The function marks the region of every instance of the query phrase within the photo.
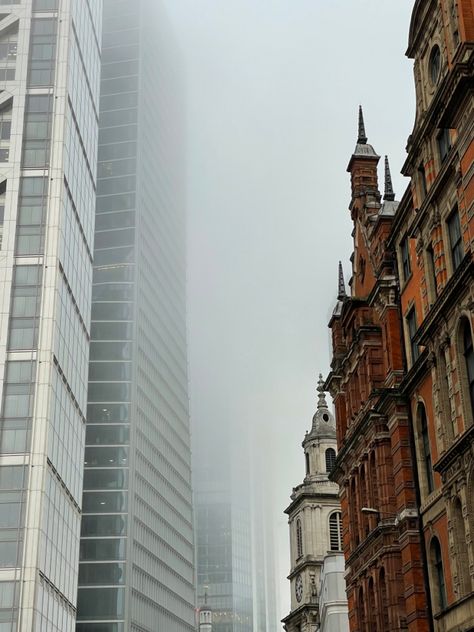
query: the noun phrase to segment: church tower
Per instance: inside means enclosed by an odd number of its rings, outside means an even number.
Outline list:
[[[283,621],[286,632],[315,632],[320,629],[319,592],[322,573],[325,559],[333,553],[342,554],[341,516],[338,485],[329,480],[328,475],[335,463],[337,446],[335,419],[328,407],[324,392],[321,374],[318,385],[318,402],[311,429],[305,436],[302,445],[304,452],[306,475],[302,484],[293,489],[290,505],[285,511],[289,518],[291,561],[291,569],[288,578],[291,584],[291,612]]]

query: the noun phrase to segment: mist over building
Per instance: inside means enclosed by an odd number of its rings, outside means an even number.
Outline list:
[[[271,494],[264,461],[256,466],[247,432],[236,433],[229,427],[222,424],[218,427],[197,422],[193,443],[193,482],[195,491],[197,588],[198,608],[207,601],[212,610],[213,632],[270,632],[276,629],[277,622],[276,607],[276,575],[274,567],[273,517],[270,498]]]
[[[73,632],[75,616],[83,457],[87,392],[87,371],[90,325],[90,306],[97,153],[100,52],[99,47],[100,3],[93,0],[28,0],[21,3],[3,2],[0,18],[0,211],[1,232],[0,277],[1,312],[0,327],[0,384],[2,404],[0,426],[0,578],[1,628],[14,630],[61,630]]]
[[[185,308],[185,227],[182,86],[178,56],[159,2],[155,0],[105,0],[103,17],[98,186],[94,264],[90,362],[77,632],[119,632],[157,629],[169,632],[187,632],[195,629],[194,561],[187,375]]]

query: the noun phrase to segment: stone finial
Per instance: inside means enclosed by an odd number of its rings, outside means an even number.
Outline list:
[[[385,156],[385,186],[384,201],[395,201],[395,194],[393,190],[393,187],[391,175],[389,163],[388,156]]]
[[[319,374],[319,378],[317,390],[318,390],[318,401],[317,408],[319,409],[328,407],[327,404],[325,396],[324,386],[324,382],[322,374]]]
[[[357,143],[360,144],[366,144],[368,139],[365,130],[365,126],[363,112],[361,104],[359,107],[359,113],[358,134],[358,138]]]
[[[347,297],[345,285],[344,275],[343,270],[342,263],[343,262],[339,261],[338,282],[338,295],[337,297],[339,301],[343,301]]]

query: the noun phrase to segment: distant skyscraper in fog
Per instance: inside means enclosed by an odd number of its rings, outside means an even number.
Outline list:
[[[183,129],[181,79],[175,51],[159,0],[104,0],[98,187],[94,259],[92,322],[78,609],[77,632],[135,632],[154,629],[164,632],[188,632],[195,629],[193,548],[185,311],[185,235]]]
[[[101,14],[99,0],[2,0],[0,23],[0,290],[1,301],[0,338],[0,377],[1,399],[0,438],[0,628],[4,630],[73,632],[75,621],[83,455],[86,411],[94,212],[96,179],[100,57],[99,36]]]
[[[213,632],[272,632],[277,629],[276,604],[276,575],[274,571],[274,555],[272,533],[273,524],[269,510],[268,494],[263,473],[264,465],[260,464],[250,471],[250,450],[245,435],[230,440],[232,431],[224,425],[216,428],[197,423],[195,431],[194,454],[195,469],[194,473],[196,524],[196,549],[198,606],[204,603],[206,594],[212,610]]]

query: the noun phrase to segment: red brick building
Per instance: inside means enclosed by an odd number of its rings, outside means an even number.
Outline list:
[[[410,410],[401,388],[405,375],[402,347],[403,330],[401,322],[395,252],[385,247],[397,215],[398,204],[395,200],[387,160],[384,198],[379,192],[377,172],[379,157],[367,139],[361,110],[359,121],[359,137],[348,167],[351,178],[351,215],[354,222],[351,289],[350,296],[346,295],[341,272],[338,302],[330,322],[333,342],[333,359],[327,385],[335,401],[339,451],[332,477],[340,485],[347,587],[351,632],[365,632],[370,630],[422,632],[429,630],[429,612],[427,606],[412,444],[410,430]]]
[[[407,369],[401,388],[407,400],[415,440],[417,469],[420,491],[420,515],[427,554],[430,596],[435,630],[441,632],[464,632],[474,630],[474,354],[473,340],[474,282],[473,242],[474,235],[474,0],[418,0],[414,5],[407,55],[414,60],[417,111],[414,129],[408,141],[408,155],[403,171],[412,181],[399,207],[391,229],[389,246],[397,252]]]

